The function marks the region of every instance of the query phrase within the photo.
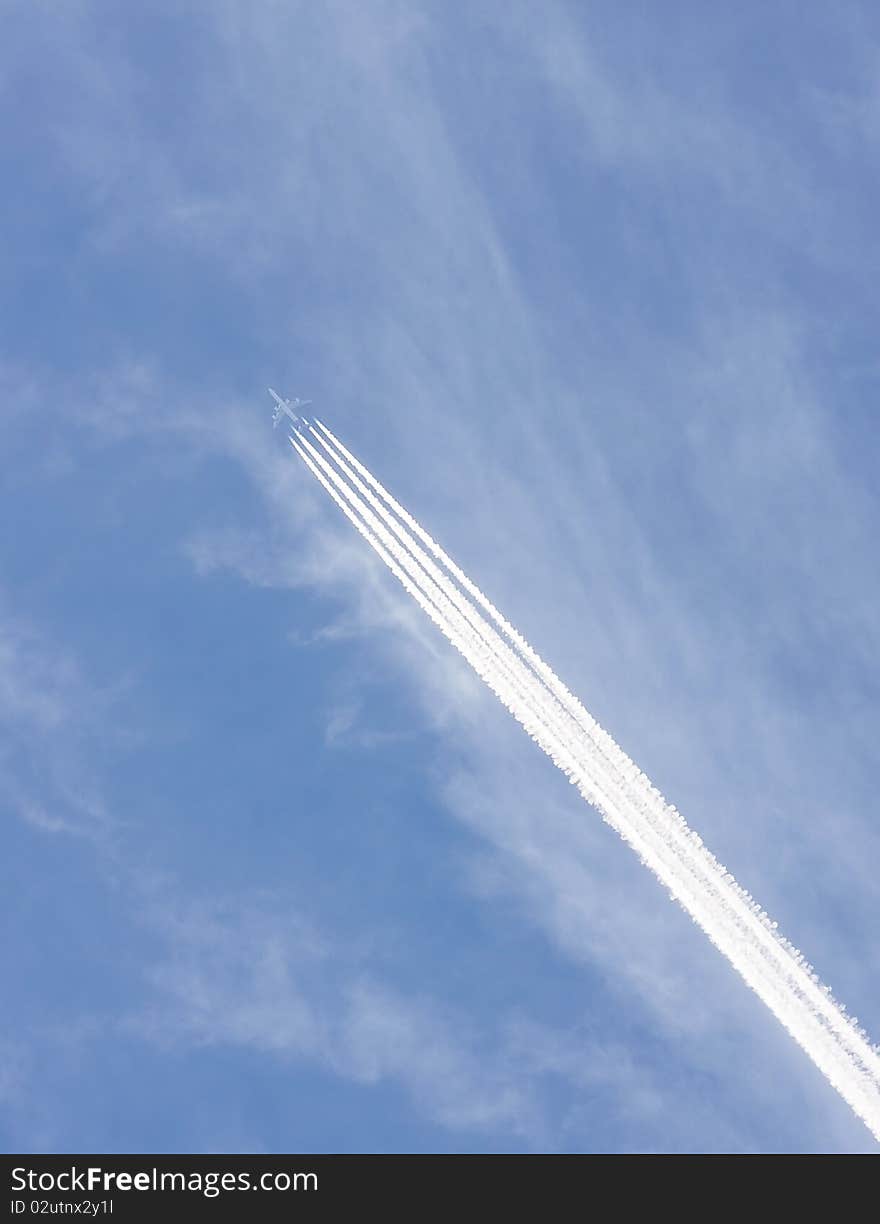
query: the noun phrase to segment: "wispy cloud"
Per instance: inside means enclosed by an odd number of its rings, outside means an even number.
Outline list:
[[[600,1044],[587,1029],[559,1030],[520,1014],[500,1015],[488,1031],[463,1012],[428,994],[410,995],[377,978],[355,950],[343,946],[288,909],[269,906],[266,898],[242,898],[208,906],[161,904],[152,917],[166,938],[166,952],[148,972],[154,993],[142,1012],[122,1019],[126,1030],[162,1048],[235,1048],[259,1052],[289,1069],[308,1062],[344,1079],[368,1085],[399,1085],[420,1114],[460,1135],[503,1134],[507,1145],[552,1149],[586,1145],[591,1150],[607,1150],[615,1145],[605,1134],[583,1135],[581,1094],[603,1094],[616,1125],[634,1125],[648,1135],[669,1103],[651,1065],[640,1064],[631,1049]],[[697,1086],[677,1089],[691,1111],[713,1113]],[[721,1122],[729,1147],[741,1151],[746,1142],[735,1126]],[[687,1127],[668,1119],[667,1135],[686,1149]],[[356,1147],[371,1150],[369,1137],[355,1138]],[[561,1111],[557,1097],[561,1091],[568,1105]]]
[[[94,839],[107,836],[113,824],[94,781],[90,764],[83,761],[80,749],[94,732],[113,696],[88,684],[75,658],[8,610],[8,599],[0,608],[0,725],[4,729],[0,757],[3,766],[0,793],[7,807],[32,827],[48,832],[67,832]]]
[[[332,1073],[367,1084],[389,1080],[403,1085],[428,1117],[457,1129],[500,1127],[515,1136],[534,1127],[528,1089],[516,1072],[492,1065],[479,1046],[469,1048],[466,1018],[445,1013],[435,1000],[410,998],[380,983],[344,949],[289,914],[258,914],[253,903],[224,912],[190,909],[162,921],[168,936],[169,959],[151,970],[156,1000],[145,1016],[130,1019],[130,1026],[149,1040],[183,1045],[224,1044],[257,1050],[287,1062],[316,1061]]]

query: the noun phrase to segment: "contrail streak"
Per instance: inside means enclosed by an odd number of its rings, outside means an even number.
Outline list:
[[[322,455],[302,433],[291,440],[304,462],[393,574],[539,746],[628,843],[760,997],[880,1141],[880,1055],[819,980],[809,964],[776,930],[776,926],[717,860],[681,817],[525,640],[417,522],[320,421],[310,431],[324,451]]]

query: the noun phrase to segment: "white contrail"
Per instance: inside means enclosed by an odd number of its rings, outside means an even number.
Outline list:
[[[543,727],[543,743],[549,744],[554,734],[554,711],[549,710],[529,692],[534,686],[533,676],[513,657],[511,666],[504,666],[503,656],[510,653],[505,645],[494,640],[495,635],[472,608],[462,609],[459,594],[411,541],[406,538],[395,540],[388,529],[391,525],[380,505],[370,498],[378,515],[366,505],[301,433],[293,443],[315,474],[323,473],[322,485],[331,486],[346,501],[356,517],[363,521],[369,535],[381,543],[384,559],[392,555],[397,569],[407,576],[407,590],[413,582],[439,616],[442,629],[473,665],[479,660],[480,676],[489,683],[511,710],[514,704],[529,721],[529,727]]]
[[[493,605],[425,531],[366,468],[360,463],[320,420],[317,425],[395,513],[447,568],[460,585],[492,618],[595,745],[618,780],[622,780],[629,796],[659,817],[693,872],[703,877],[702,884],[714,893],[719,883],[723,885],[720,898],[735,926],[748,928],[752,936],[757,934],[762,956],[774,963],[774,972],[793,977],[791,988],[803,992],[845,1049],[849,1047],[854,1033],[858,1039],[847,1055],[858,1064],[863,1064],[866,1047],[874,1057],[867,1062],[873,1078],[880,1076],[880,1064],[862,1032],[843,1013],[802,956],[776,931],[776,926],[702,844],[673,807],[667,803],[646,778]]]
[[[643,846],[646,838],[644,815],[665,844],[659,847],[652,835],[646,837],[654,852],[647,863],[669,885],[668,872],[678,878],[670,891],[682,903],[801,1044],[809,1047],[827,1075],[837,1084],[841,1076],[835,1064],[842,1055],[846,1063],[876,1079],[863,1057],[867,1042],[863,1034],[849,1022],[822,989],[804,959],[774,932],[774,924],[735,882],[618,747],[557,680],[554,693],[568,697],[567,708],[582,715],[576,737],[582,747],[591,740],[601,759],[573,751],[594,781],[597,767],[604,778],[605,801],[596,803],[623,836],[631,842],[632,821],[639,827]],[[607,799],[612,798],[619,815],[622,788],[630,825],[623,828],[608,810]],[[792,994],[806,998],[810,1021],[790,1007]],[[550,671],[520,637],[524,657],[530,656],[555,680]],[[328,451],[351,479],[351,473],[325,441]],[[396,510],[405,511],[372,479]],[[738,956],[733,953],[745,941],[746,947]],[[411,543],[423,562],[425,556]],[[829,1040],[825,1029],[835,1030]],[[519,637],[509,626],[511,637]],[[420,538],[431,541],[423,531]],[[491,607],[483,596],[481,604]],[[869,1088],[869,1102],[875,1091]]]
[[[316,422],[327,438],[311,431],[340,470],[335,471],[302,435],[293,444],[315,475],[404,586],[539,745],[634,849],[758,994],[876,1136],[880,1140],[880,1058],[861,1031],[843,1013],[805,960],[776,931],[775,925],[716,860],[675,811],[501,614],[396,500],[321,422]],[[462,591],[486,611],[518,653],[481,617]],[[414,535],[447,570],[442,573],[417,544]]]
[[[786,1014],[786,994],[793,992],[798,995],[803,994],[803,982],[786,982],[785,979],[790,977],[791,964],[776,964],[772,966],[774,976],[767,982],[767,966],[760,964],[760,957],[767,959],[768,949],[752,948],[760,954],[757,962],[752,956],[752,964],[739,963],[742,958],[736,955],[736,946],[744,934],[748,935],[748,926],[754,922],[756,908],[749,898],[739,890],[740,898],[746,898],[745,930],[742,914],[724,915],[723,911],[730,909],[726,903],[729,898],[715,896],[716,913],[707,920],[706,916],[701,912],[705,906],[700,901],[705,901],[707,892],[710,902],[718,891],[716,881],[703,881],[703,898],[694,898],[687,895],[693,891],[681,878],[676,882],[670,882],[667,871],[657,868],[662,868],[662,864],[656,860],[654,854],[645,855],[643,845],[636,845],[640,852],[668,886],[672,883],[670,890],[691,912],[700,924],[736,965],[745,978],[759,993],[802,1044],[815,1046],[817,1038],[823,1038],[823,1027],[835,1027],[835,1022],[843,1021],[845,1027],[844,1036],[851,1038],[853,1030],[837,1010],[832,1005],[831,1025],[827,1024],[828,1000],[816,989],[807,993],[815,993],[820,1010],[826,1012],[826,1016],[813,1015],[813,1024],[806,1027],[813,1030],[818,1022],[818,1033],[805,1030],[802,1022],[799,1031],[791,1016]],[[609,795],[597,794],[594,785],[590,793],[584,792],[589,799],[606,812],[612,822],[634,846],[637,840],[627,833],[626,829],[621,829],[617,819],[612,819],[617,804],[609,801]],[[832,1080],[836,1082],[840,1079],[833,1064],[834,1042],[832,1039],[831,1059],[814,1048],[810,1051]],[[849,1057],[859,1064],[865,1064],[862,1055],[867,1043],[860,1039],[856,1044],[862,1048],[853,1050]],[[778,980],[781,975],[785,988],[782,1001],[775,997],[778,993]],[[566,773],[572,774],[569,761],[556,760]],[[545,736],[541,735],[539,741],[544,749],[552,751],[552,746],[546,742]],[[877,1081],[872,1068],[865,1067],[871,1074],[872,1081]],[[723,872],[709,855],[710,861],[717,871]],[[730,885],[734,881],[727,875],[723,881]],[[493,690],[503,697],[496,684],[492,684]],[[732,918],[735,930],[723,929],[729,926]],[[526,723],[519,713],[513,711],[520,721]],[[875,1096],[871,1082],[869,1098]],[[672,824],[681,824],[680,817],[676,817]],[[778,953],[780,945],[777,941],[776,949],[769,949]],[[692,871],[697,864],[691,863],[688,869]],[[766,926],[771,927],[769,919],[765,919]],[[668,816],[675,815],[667,808]],[[479,671],[487,678],[482,667]],[[803,971],[806,967],[802,964],[799,968]],[[692,841],[694,835],[687,834]],[[868,1102],[869,1108],[872,1103],[870,1098]],[[722,912],[717,912],[720,904]],[[510,708],[509,701],[504,702]],[[777,958],[770,956],[771,961]]]
[[[331,479],[337,481],[346,499],[352,495],[345,482],[349,481],[411,554],[394,553],[404,561],[412,578],[424,585],[431,600],[445,613],[452,604],[467,622],[466,636],[475,631],[492,653],[506,685],[506,694],[526,703],[522,708],[538,715],[543,729],[541,745],[580,788],[585,797],[600,808],[614,828],[642,854],[648,853],[652,867],[678,898],[689,898],[688,909],[703,923],[702,907],[708,883],[705,879],[691,880],[695,868],[669,838],[669,820],[658,819],[651,806],[640,802],[633,809],[630,785],[598,746],[580,730],[538,679],[486,623],[446,574],[440,572],[408,533],[364,485],[329,444],[312,430],[339,469],[336,474],[305,439],[300,439]],[[371,516],[371,530],[378,530],[375,516]]]
[[[429,592],[435,600],[435,586],[468,624],[466,632],[474,631],[496,658],[507,679],[522,694],[525,689],[532,699],[540,703],[540,707],[552,729],[567,740],[575,730],[575,747],[584,750],[583,739],[571,725],[571,718],[554,700],[549,704],[535,675],[493,630],[445,572],[441,571],[408,532],[359,478],[328,441],[312,429],[312,433],[328,455],[345,481],[356,490],[403,546],[416,565],[415,578],[423,582],[425,574],[430,584]]]
[[[489,649],[471,632],[462,628],[462,618],[448,615],[449,603],[444,594],[435,588],[431,596],[417,584],[422,580],[402,546],[394,540],[371,512],[320,457],[302,435],[290,441],[304,461],[346,516],[374,549],[409,593],[533,738],[564,772],[571,775],[575,769],[564,749],[557,747],[540,714],[530,707],[498,671]],[[591,802],[599,803],[601,795],[595,786],[590,796]]]

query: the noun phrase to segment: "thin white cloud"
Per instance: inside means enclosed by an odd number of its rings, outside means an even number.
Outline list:
[[[8,611],[8,599],[0,599],[0,726],[4,736],[0,749],[0,798],[8,810],[36,830],[51,833],[61,832],[102,841],[109,837],[114,824],[105,807],[88,763],[82,761],[82,750],[96,730],[114,699],[112,692],[99,690],[87,682],[76,659],[46,636]]]
[[[207,906],[181,905],[168,898],[153,906],[150,921],[166,940],[165,953],[149,969],[152,997],[143,1011],[122,1018],[123,1030],[162,1048],[231,1047],[259,1052],[289,1070],[307,1062],[343,1079],[369,1085],[402,1087],[420,1115],[463,1136],[505,1136],[508,1143],[550,1150],[573,1145],[600,1151],[610,1147],[605,1134],[583,1135],[578,1100],[584,1092],[606,1094],[610,1116],[649,1135],[662,1115],[667,1135],[686,1151],[689,1127],[668,1118],[669,1102],[652,1066],[640,1064],[632,1050],[597,1043],[588,1031],[561,1031],[520,1014],[502,1015],[487,1029],[461,1011],[428,994],[412,995],[378,979],[355,948],[338,943],[289,910],[269,907],[266,897],[230,899]],[[732,1150],[743,1150],[748,1140],[687,1087],[680,1085],[678,1095],[695,1114],[704,1112]],[[551,1099],[561,1090],[570,1100],[567,1116]],[[370,1136],[353,1136],[355,1147],[370,1150]]]

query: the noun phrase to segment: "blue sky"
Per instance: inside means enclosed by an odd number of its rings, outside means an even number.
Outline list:
[[[175,3],[139,10],[108,3],[5,3],[0,126],[5,174],[0,286],[0,808],[4,824],[0,1135],[7,1151],[872,1151],[870,1135],[696,929],[473,678],[272,432],[266,385],[315,399],[323,418],[424,523],[525,634],[775,919],[876,1040],[880,1030],[876,745],[880,740],[877,255],[880,24],[872,5],[554,3]]]

